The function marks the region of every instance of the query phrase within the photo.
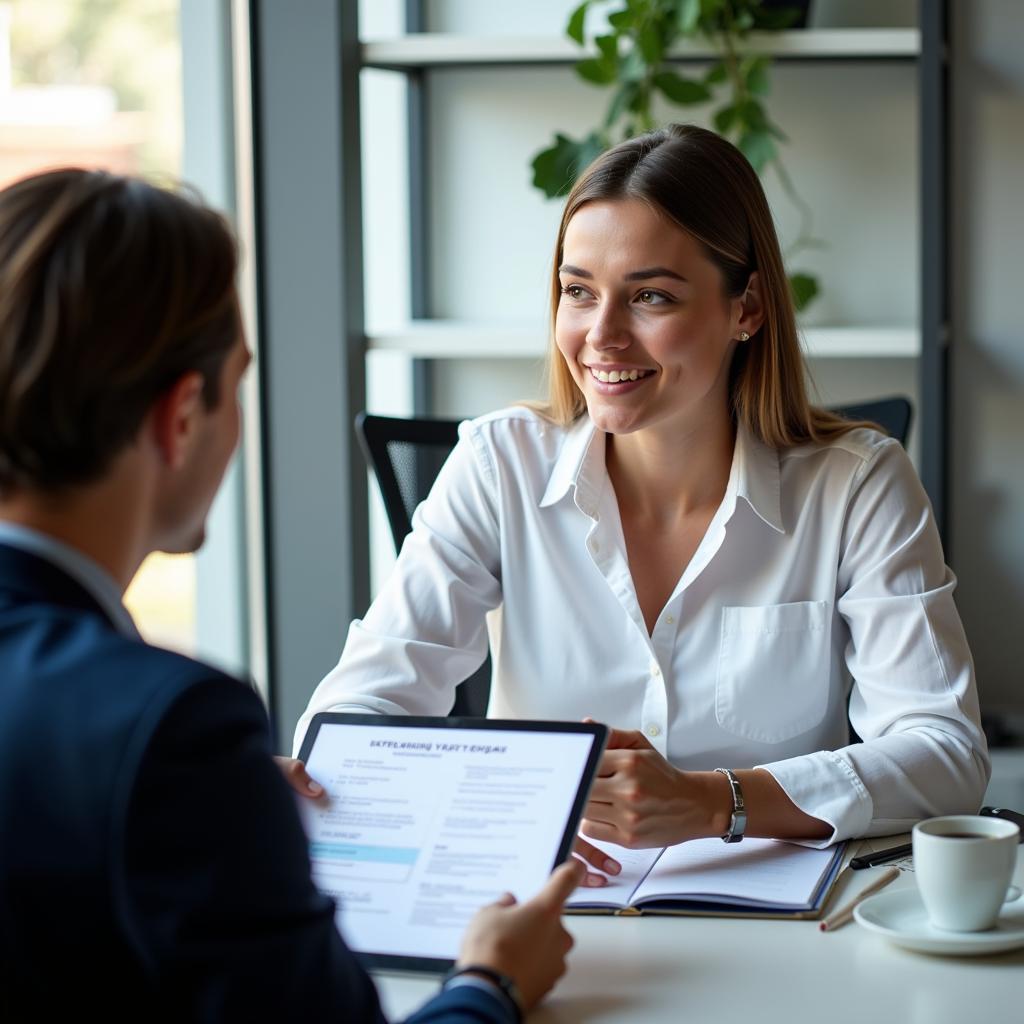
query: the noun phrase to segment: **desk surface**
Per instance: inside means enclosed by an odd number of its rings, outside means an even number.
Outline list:
[[[928,956],[899,949],[853,922],[833,933],[820,933],[814,921],[775,921],[699,918],[569,917],[568,925],[576,940],[567,973],[550,997],[528,1018],[536,1024],[567,1024],[581,1022],[648,1024],[858,1024],[938,1024],[972,1022],[1019,1024],[1024,1020],[1024,949],[992,957],[970,958]],[[390,1020],[402,1019],[436,991],[437,980],[381,975],[376,978]],[[834,908],[863,888],[872,872],[845,872],[828,906]],[[913,875],[905,872],[887,891],[914,886]],[[1016,883],[1024,886],[1024,847],[1016,871]],[[887,839],[863,844],[862,851],[894,844]]]

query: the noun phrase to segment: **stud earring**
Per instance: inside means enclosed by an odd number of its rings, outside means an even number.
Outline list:
[[[750,336],[746,331],[741,331],[739,335],[739,339],[741,342],[745,342],[749,340]]]

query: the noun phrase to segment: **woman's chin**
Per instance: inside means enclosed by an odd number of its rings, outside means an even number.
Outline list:
[[[588,410],[591,420],[597,428],[607,433],[619,435],[631,433],[643,427],[642,418],[636,411],[621,409],[610,409],[602,403],[589,403]]]

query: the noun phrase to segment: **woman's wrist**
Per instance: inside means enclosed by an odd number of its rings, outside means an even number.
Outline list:
[[[729,780],[724,774],[714,771],[693,772],[692,774],[700,789],[699,803],[703,811],[702,833],[701,837],[720,837],[729,832],[733,809],[733,799]]]

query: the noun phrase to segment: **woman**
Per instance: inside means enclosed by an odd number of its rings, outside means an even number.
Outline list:
[[[971,661],[927,498],[902,447],[864,424],[853,425],[809,404],[790,295],[772,219],[760,183],[741,153],[715,134],[692,126],[675,126],[623,143],[596,160],[570,194],[558,234],[552,283],[553,335],[549,402],[541,408],[510,408],[463,425],[461,439],[415,520],[394,572],[364,620],[353,622],[341,661],[316,690],[306,716],[327,708],[442,715],[451,706],[455,684],[482,663],[489,640],[494,661],[491,716],[566,719],[592,716],[616,728],[586,811],[583,834],[631,847],[663,845],[701,836],[796,838],[822,845],[844,837],[902,832],[923,816],[978,810],[989,772]],[[851,722],[865,742],[849,746],[847,699]]]

